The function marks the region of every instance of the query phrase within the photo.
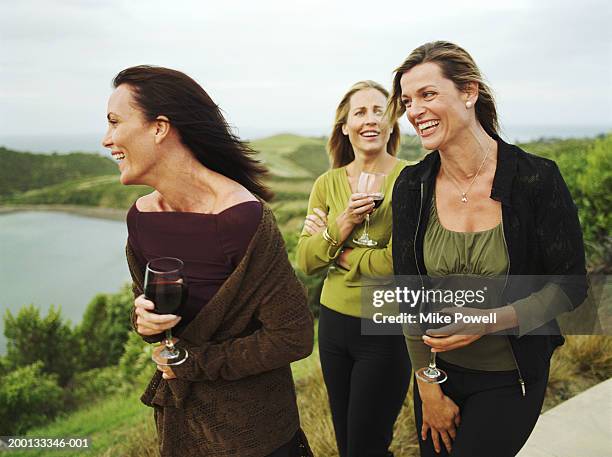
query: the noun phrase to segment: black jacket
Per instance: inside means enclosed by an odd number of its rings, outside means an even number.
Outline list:
[[[584,249],[581,230],[575,205],[557,166],[553,161],[530,154],[495,137],[498,144],[498,160],[490,197],[502,203],[503,230],[509,255],[509,279],[514,275],[555,275],[572,277],[571,287],[563,287],[574,308],[583,302],[587,289]],[[428,223],[436,177],[440,166],[439,151],[434,151],[426,156],[420,163],[405,168],[395,182],[392,201],[393,217],[393,259],[395,275],[428,275],[424,263],[423,246],[425,233]],[[564,342],[555,321],[547,324],[557,330],[550,332],[535,331],[520,338],[509,336],[519,372],[519,383],[534,381],[546,372],[552,352]],[[505,303],[510,303],[522,297],[516,295],[517,286],[505,289],[514,296],[504,296]]]

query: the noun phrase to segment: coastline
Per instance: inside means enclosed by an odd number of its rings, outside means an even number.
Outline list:
[[[75,215],[100,219],[119,221],[125,221],[127,210],[123,209],[83,206],[76,205],[46,204],[39,205],[0,205],[0,215],[26,211],[43,211],[62,212]]]

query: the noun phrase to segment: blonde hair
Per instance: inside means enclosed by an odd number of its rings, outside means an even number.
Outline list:
[[[349,139],[342,131],[342,127],[347,121],[350,105],[350,98],[357,92],[364,89],[375,89],[382,93],[388,99],[389,93],[382,85],[370,80],[366,80],[355,83],[343,96],[336,110],[334,123],[332,132],[327,144],[327,151],[329,155],[332,168],[338,168],[346,165],[353,161],[355,157],[354,151]],[[392,123],[392,132],[387,143],[387,152],[394,157],[399,149],[400,137],[399,125],[395,119]]]
[[[446,41],[435,41],[423,45],[413,50],[406,59],[394,72],[392,91],[387,103],[386,116],[389,120],[396,120],[405,113],[405,107],[401,100],[401,87],[400,82],[403,74],[419,64],[430,62],[436,63],[440,68],[444,77],[452,81],[458,90],[465,91],[469,83],[478,83],[478,98],[475,105],[475,111],[477,119],[489,135],[497,135],[499,130],[498,118],[495,101],[491,90],[485,81],[478,67],[469,53],[457,45]]]

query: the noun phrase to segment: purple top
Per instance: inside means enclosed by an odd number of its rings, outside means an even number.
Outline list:
[[[216,293],[240,262],[245,253],[262,217],[262,204],[258,201],[248,201],[233,206],[217,214],[210,214],[183,212],[140,212],[134,203],[127,214],[128,240],[140,265],[144,267],[149,260],[160,257],[175,257],[184,261],[184,274],[189,292],[187,301],[177,313],[183,317],[173,332],[178,335],[191,321]]]

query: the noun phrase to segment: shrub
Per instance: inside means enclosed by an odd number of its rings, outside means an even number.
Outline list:
[[[586,152],[586,163],[583,173],[576,178],[577,186],[581,194],[578,203],[580,210],[580,215],[587,251],[595,263],[610,265],[612,248],[612,238],[609,233],[612,225],[612,196],[609,191],[612,187],[612,164],[611,160],[612,146],[612,134],[597,140]]]
[[[76,373],[69,387],[66,391],[67,401],[64,410],[72,409],[84,404],[90,404],[93,400],[104,397],[121,390],[123,383],[120,373],[116,366],[110,366],[108,367],[96,368],[82,372]]]
[[[151,361],[152,349],[152,345],[145,343],[139,335],[134,332],[130,332],[128,339],[125,345],[123,354],[119,360],[118,369],[123,381],[129,385],[143,384],[149,381],[155,370],[155,364]]]
[[[8,366],[13,369],[26,366],[38,361],[42,362],[41,368],[43,372],[57,374],[60,385],[65,385],[76,370],[79,350],[69,323],[63,321],[60,309],[50,308],[46,317],[41,317],[39,309],[33,305],[29,305],[20,309],[16,317],[7,309],[4,319],[7,342],[7,352],[6,361]]]
[[[57,375],[43,373],[44,364],[40,361],[30,365],[18,368],[2,377],[0,381],[0,429],[4,435],[17,435],[22,434],[32,427],[44,424],[54,417],[61,410],[63,403],[63,392],[57,382]]]
[[[131,328],[130,319],[130,310],[133,305],[133,296],[130,288],[126,284],[118,294],[98,294],[88,305],[80,325],[76,328],[75,332],[81,348],[80,363],[82,369],[88,370],[117,364],[122,354]]]

